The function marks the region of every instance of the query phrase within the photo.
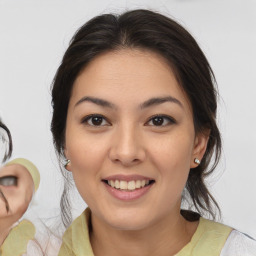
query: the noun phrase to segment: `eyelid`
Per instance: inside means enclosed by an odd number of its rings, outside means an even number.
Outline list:
[[[82,123],[89,126],[95,127],[110,126],[111,124],[109,120],[104,116],[101,114],[90,114],[82,118],[81,123]],[[109,124],[102,125],[98,125],[88,124],[88,121],[92,118],[94,117],[99,117],[106,121]]]
[[[172,117],[168,115],[164,114],[157,114],[152,116],[147,120],[146,125],[148,125],[148,123],[154,119],[154,118],[159,117],[164,118],[162,119],[167,119],[169,123],[168,124],[156,126],[157,125],[149,125],[150,126],[161,127],[165,127],[165,126],[177,123],[177,121]]]

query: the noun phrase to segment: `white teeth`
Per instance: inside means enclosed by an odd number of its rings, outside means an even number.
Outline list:
[[[111,187],[122,190],[128,190],[133,191],[133,190],[145,187],[147,185],[149,185],[149,180],[133,180],[128,182],[123,180],[108,180],[108,183]]]
[[[110,183],[111,187],[115,187],[115,183],[112,179],[111,181],[111,185]]]
[[[129,181],[128,184],[128,190],[134,190],[135,188],[135,181]]]
[[[128,184],[127,181],[120,181],[120,189],[125,190],[128,188]]]
[[[135,186],[136,188],[140,188],[141,186],[141,181],[140,180],[136,180]]]
[[[117,179],[115,182],[115,188],[119,189],[120,187],[120,183]]]

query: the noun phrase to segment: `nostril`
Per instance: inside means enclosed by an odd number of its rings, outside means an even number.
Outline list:
[[[124,139],[120,139],[123,140],[115,143],[113,140],[113,144],[109,152],[109,159],[115,163],[119,163],[125,166],[127,166],[137,164],[145,160],[146,153],[145,152],[142,146],[137,143],[133,140],[129,139],[129,141],[125,142],[126,140]]]

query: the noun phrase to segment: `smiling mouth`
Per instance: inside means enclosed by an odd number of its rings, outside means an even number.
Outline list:
[[[146,180],[142,179],[144,180],[133,180],[129,181],[119,180],[103,180],[103,182],[115,189],[122,191],[134,191],[148,186],[156,182],[153,180]]]

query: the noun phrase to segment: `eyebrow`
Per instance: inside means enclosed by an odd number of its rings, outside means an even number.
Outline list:
[[[117,107],[113,104],[105,100],[93,97],[86,96],[86,97],[81,98],[75,105],[75,107],[80,104],[84,102],[90,102],[103,107],[111,108],[115,108]]]
[[[168,102],[174,103],[179,105],[179,106],[183,108],[183,104],[177,99],[171,96],[166,96],[168,97],[160,97],[152,98],[146,101],[140,105],[141,109],[150,107],[154,105],[157,105],[162,104]]]
[[[179,105],[179,106],[183,108],[183,104],[177,99],[171,96],[166,96],[168,97],[158,97],[152,98],[142,103],[140,106],[141,109],[147,108],[152,106],[162,104],[168,102],[174,103]],[[75,104],[75,107],[79,105],[84,102],[90,102],[103,107],[112,108],[118,108],[114,104],[102,99],[88,96],[86,96],[82,98]]]

